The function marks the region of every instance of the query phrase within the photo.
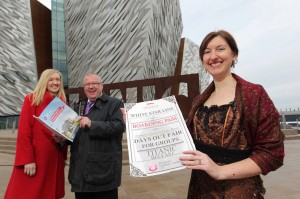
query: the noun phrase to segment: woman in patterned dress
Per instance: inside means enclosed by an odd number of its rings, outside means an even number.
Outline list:
[[[209,198],[264,198],[265,189],[259,174],[265,175],[283,165],[284,151],[284,146],[283,144],[284,136],[280,128],[280,116],[273,103],[264,89],[261,85],[251,83],[231,72],[231,68],[237,63],[238,53],[238,48],[234,39],[228,32],[221,30],[220,31],[212,32],[205,37],[200,47],[200,58],[204,65],[206,71],[212,75],[213,81],[204,92],[194,99],[189,115],[187,124],[193,138],[197,150],[183,152],[185,155],[180,158],[183,165],[192,170],[188,194],[188,199]]]

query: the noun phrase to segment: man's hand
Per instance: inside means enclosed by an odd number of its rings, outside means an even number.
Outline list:
[[[86,128],[86,127],[90,128],[91,126],[91,120],[87,117],[81,117],[80,123],[80,127],[82,128]]]

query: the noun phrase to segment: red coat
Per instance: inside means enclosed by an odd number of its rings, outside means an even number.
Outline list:
[[[64,197],[65,192],[64,189],[64,161],[66,158],[66,149],[59,149],[53,138],[52,133],[32,116],[34,115],[39,116],[48,104],[52,101],[53,97],[46,91],[42,104],[38,106],[32,105],[32,94],[27,95],[25,98],[20,116],[20,120],[18,130],[17,144],[16,151],[15,162],[12,174],[5,194],[4,199],[16,199],[20,198],[25,199],[56,199]],[[24,174],[24,165],[34,162],[36,163],[36,175],[31,177]]]

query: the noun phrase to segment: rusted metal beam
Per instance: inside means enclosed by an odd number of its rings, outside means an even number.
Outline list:
[[[179,106],[182,112],[184,118],[187,118],[189,111],[191,107],[192,101],[199,93],[199,78],[198,74],[191,74],[187,75],[183,75],[167,77],[139,80],[124,82],[113,83],[104,85],[103,91],[109,95],[110,95],[112,90],[120,90],[122,96],[123,102],[127,102],[126,96],[126,92],[128,88],[136,88],[137,92],[137,102],[143,102],[143,88],[149,86],[153,86],[155,90],[155,99],[159,99],[162,98],[165,92],[175,86],[179,86],[180,83],[186,83],[188,91],[188,96],[180,95],[175,95]],[[83,87],[78,88],[73,88],[65,89],[67,95],[74,94],[79,94],[79,98],[82,99],[85,97]]]

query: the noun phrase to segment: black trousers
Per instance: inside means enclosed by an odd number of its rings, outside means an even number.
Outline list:
[[[112,190],[101,192],[75,192],[75,198],[78,199],[118,199],[118,188]]]

